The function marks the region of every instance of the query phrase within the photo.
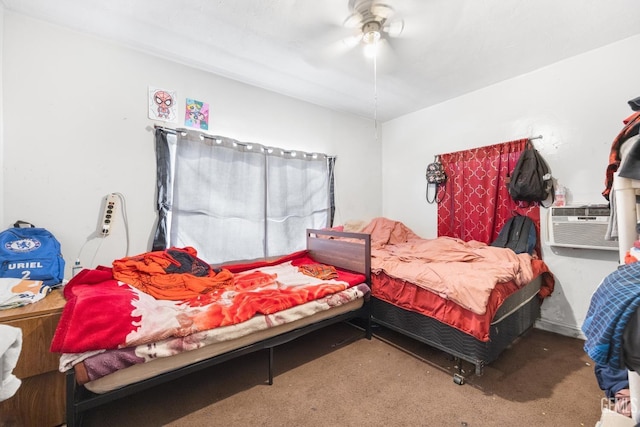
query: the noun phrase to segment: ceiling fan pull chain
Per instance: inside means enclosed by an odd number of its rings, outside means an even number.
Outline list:
[[[377,87],[377,50],[378,46],[374,46],[373,61],[374,67],[373,65],[374,73],[374,121],[375,139],[378,143],[378,132],[377,109],[378,98]],[[373,44],[377,44],[376,40]]]

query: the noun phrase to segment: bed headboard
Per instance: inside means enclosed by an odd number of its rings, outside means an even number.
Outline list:
[[[369,234],[362,233],[344,232],[329,230],[307,229],[307,249],[314,260],[355,272],[366,275],[366,282],[370,285],[371,259],[371,239]]]

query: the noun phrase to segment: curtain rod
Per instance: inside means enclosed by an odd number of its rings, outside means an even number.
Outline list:
[[[177,133],[177,130],[173,128],[170,128],[158,125],[154,125],[154,129],[159,129],[167,131],[171,133]]]
[[[157,129],[161,129],[175,134],[179,130],[172,128],[170,128],[158,125],[154,125],[154,128]],[[543,135],[537,135],[539,136],[529,137],[528,140],[531,141],[539,139],[543,139]],[[205,135],[205,137],[208,136],[210,135]]]
[[[334,155],[329,155],[321,153],[308,153],[304,151],[298,150],[287,150],[278,148],[281,152],[285,154],[289,154],[299,152],[306,156],[306,155],[310,155],[319,154],[329,159],[335,159],[338,157]],[[170,128],[159,125],[154,125],[154,129],[158,129],[166,131],[169,133],[176,134],[179,132],[186,132],[189,130],[185,128],[177,128],[179,129]],[[233,140],[234,143],[240,146],[247,147],[245,146],[254,145],[261,146],[268,149],[274,147],[267,147],[257,143],[246,143],[238,141]],[[224,137],[215,136],[202,133],[201,136],[205,138],[212,139],[214,140],[224,138]]]

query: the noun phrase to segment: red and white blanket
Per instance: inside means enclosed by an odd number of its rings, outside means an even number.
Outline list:
[[[236,285],[184,301],[159,300],[127,284],[114,279],[110,268],[100,267],[93,270],[83,270],[64,287],[64,295],[67,301],[51,345],[51,352],[63,353],[60,369],[67,370],[74,364],[95,354],[118,349],[139,354],[138,359],[148,359],[144,352],[153,347],[153,357],[173,354],[244,333],[230,327],[258,317],[262,319],[254,328],[266,328],[271,323],[284,323],[293,320],[293,315],[284,318],[277,315],[283,311],[313,301],[311,311],[321,311],[363,296],[369,287],[354,286],[364,282],[364,275],[337,270],[337,279],[322,279],[308,276],[309,266],[318,264],[303,251],[273,262],[230,267]],[[221,332],[210,332],[218,328]]]

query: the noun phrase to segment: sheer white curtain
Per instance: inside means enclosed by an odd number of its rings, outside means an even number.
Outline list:
[[[178,131],[174,133],[161,128],[156,130],[156,146],[158,165],[158,205],[159,219],[154,242],[154,250],[171,246],[178,247],[191,246],[197,249],[199,257],[213,265],[234,260],[251,260],[291,253],[305,248],[306,228],[321,228],[331,225],[333,208],[333,158],[322,154],[297,152],[237,141],[224,137],[204,135],[195,131]]]

